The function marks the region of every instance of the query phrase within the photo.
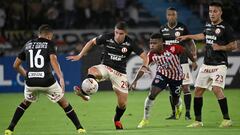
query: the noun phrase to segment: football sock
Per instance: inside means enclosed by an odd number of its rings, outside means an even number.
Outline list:
[[[201,113],[203,104],[203,98],[201,97],[194,97],[194,107],[195,119],[196,121],[200,121],[201,122],[202,121],[201,117]]]
[[[20,119],[23,115],[25,111],[28,107],[29,106],[27,106],[23,103],[21,103],[17,108],[12,119],[10,124],[8,128],[9,130],[13,131],[16,125]]]
[[[148,119],[150,116],[150,111],[152,106],[154,102],[155,101],[151,99],[150,100],[148,96],[145,100],[144,107],[144,119]]]
[[[70,104],[65,108],[64,109],[64,110],[69,119],[72,121],[76,128],[77,129],[83,128],[79,121],[79,120],[74,110]]]
[[[220,104],[221,111],[223,115],[223,118],[229,120],[230,120],[230,118],[228,112],[227,98],[225,96],[225,98],[218,100],[219,106]]]
[[[120,119],[124,113],[126,109],[127,108],[122,109],[117,106],[116,109],[116,113],[114,117],[114,121],[120,121]]]
[[[169,100],[171,105],[172,113],[174,116],[175,114],[175,106],[173,102],[172,96],[169,96]]]
[[[191,93],[187,93],[185,94],[184,95],[184,101],[185,105],[186,113],[189,113],[190,114],[191,100]]]
[[[94,75],[90,74],[89,75],[88,73],[87,78],[92,78],[96,80],[96,77]]]

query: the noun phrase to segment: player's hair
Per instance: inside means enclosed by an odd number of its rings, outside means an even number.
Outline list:
[[[209,6],[213,6],[220,7],[222,10],[223,8],[223,4],[219,1],[213,1],[209,3]]]
[[[39,34],[46,34],[54,32],[53,31],[51,27],[47,24],[44,24],[40,26],[38,30]]]
[[[152,39],[162,39],[162,35],[159,33],[154,33],[149,37]]]
[[[120,22],[119,22],[115,25],[115,29],[116,27],[117,29],[127,31],[128,27],[126,23],[127,22],[122,21]]]
[[[177,13],[177,9],[173,7],[169,7],[168,9],[167,7],[167,10],[176,11]]]

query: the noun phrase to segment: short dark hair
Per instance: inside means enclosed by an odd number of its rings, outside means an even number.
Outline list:
[[[127,31],[128,27],[126,22],[122,21],[120,22],[119,22],[115,25],[115,29],[116,27],[117,29]]]
[[[177,13],[177,9],[173,7],[170,7],[166,9],[169,10],[176,11]]]
[[[162,35],[159,33],[153,33],[152,35],[151,33],[150,39],[162,39]]]
[[[46,24],[44,24],[40,26],[38,30],[39,34],[43,34],[52,33],[53,31],[51,27],[49,26],[51,25]]]
[[[222,10],[223,8],[223,4],[219,1],[213,1],[209,3],[209,6],[213,6],[220,7]]]

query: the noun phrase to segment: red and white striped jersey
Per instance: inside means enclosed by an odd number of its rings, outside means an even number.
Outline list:
[[[183,72],[181,67],[180,60],[178,55],[182,53],[183,53],[184,49],[182,46],[178,45],[167,45],[169,46],[165,46],[163,51],[157,53],[155,52],[150,51],[148,54],[149,62],[149,64],[153,63],[157,64],[157,72],[158,72],[163,75],[170,79],[175,80],[182,80],[183,78]]]

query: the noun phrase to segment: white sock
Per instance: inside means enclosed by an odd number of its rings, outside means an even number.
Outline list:
[[[144,119],[148,119],[150,115],[150,111],[152,106],[154,102],[154,100],[152,100],[147,97],[145,100],[144,109]]]

